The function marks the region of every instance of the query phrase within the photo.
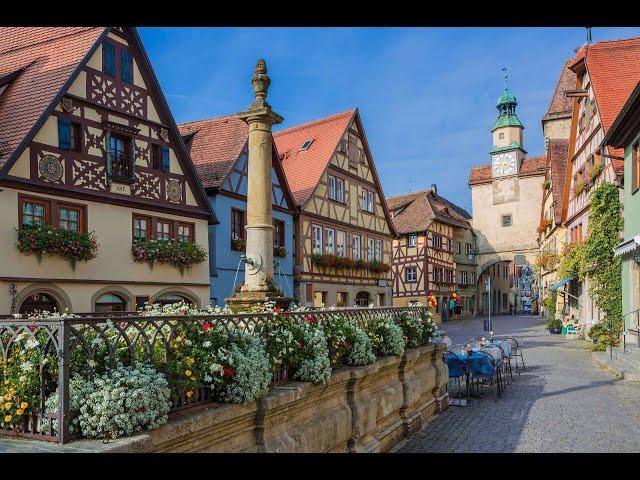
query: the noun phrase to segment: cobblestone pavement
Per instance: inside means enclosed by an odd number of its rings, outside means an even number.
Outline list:
[[[503,397],[494,402],[492,392],[464,407],[451,406],[428,422],[424,428],[396,451],[403,452],[640,452],[640,411],[637,407],[637,399],[640,393],[640,383],[622,382],[596,366],[584,342],[574,341],[565,342],[561,335],[550,335],[544,328],[544,321],[534,316],[495,316],[493,326],[495,336],[508,334],[524,341],[524,358],[527,370],[518,377],[514,372],[514,382],[506,387]],[[444,323],[442,327],[455,343],[462,343],[465,339],[483,333],[483,318]]]

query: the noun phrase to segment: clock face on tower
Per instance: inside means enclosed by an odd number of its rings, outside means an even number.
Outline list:
[[[516,161],[516,152],[514,151],[494,155],[492,164],[493,166],[493,176],[504,176],[513,175],[517,174]]]

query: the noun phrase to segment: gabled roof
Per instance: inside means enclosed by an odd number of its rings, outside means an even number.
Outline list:
[[[540,175],[544,174],[546,167],[546,156],[537,156],[533,157],[525,157],[521,163],[518,177]],[[473,185],[487,183],[492,180],[492,164],[485,164],[477,167],[472,167],[469,178],[468,184]]]
[[[216,189],[221,188],[236,164],[248,141],[248,125],[235,114],[221,117],[200,120],[179,124],[178,128],[186,142],[193,163],[204,187]],[[295,211],[295,204],[274,143],[272,163],[290,209]]]
[[[0,97],[0,143],[6,142],[6,155],[0,156],[0,179],[7,175],[10,168],[35,135],[40,127],[72,84],[112,27],[17,27],[13,28],[0,28],[0,76],[22,69],[21,73],[14,78]],[[191,162],[172,115],[136,29],[127,27],[126,31],[131,35],[130,47],[140,60],[140,68],[149,78],[145,79],[149,92],[157,98],[156,107],[160,115],[166,117],[175,148],[185,160],[183,171],[189,179],[200,208],[208,214],[214,224],[217,220]]]
[[[431,189],[392,197],[387,200],[387,205],[393,214],[392,218],[396,231],[400,234],[404,234],[425,231],[434,220],[458,227],[471,228],[470,222],[471,216],[467,211],[440,196]]]
[[[0,31],[0,77],[10,75],[22,70],[19,74],[15,76],[0,97],[0,142],[5,142],[4,154],[0,158],[0,178],[9,169],[3,168],[18,149],[34,126],[64,87],[71,84],[70,80],[72,76],[88,58],[92,48],[106,31],[106,27],[2,27]]]
[[[239,156],[247,141],[248,135],[248,125],[234,114],[222,117],[200,120],[179,124],[178,128],[183,137],[190,136],[187,144],[192,161],[205,188],[218,187],[222,186],[228,175],[233,168]]]
[[[603,139],[602,145],[610,145],[616,148],[621,149],[625,148],[635,137],[640,130],[640,81],[636,86],[623,106],[621,110]]]
[[[351,123],[356,113],[356,108],[350,110],[290,128],[274,133],[274,138],[289,185],[297,205],[303,206],[311,196],[329,163],[336,148],[345,131]],[[304,142],[313,138],[313,144],[306,150],[299,151]]]
[[[369,161],[369,166],[374,182],[377,186],[383,212],[392,235],[396,234],[373,159],[362,123],[358,109],[356,108],[274,133],[274,138],[289,187],[298,206],[303,207],[312,195],[323,173],[327,168],[340,141],[345,132],[353,122],[359,130],[364,151]],[[308,149],[300,151],[301,146],[308,140],[314,140]]]
[[[635,38],[597,42],[589,45],[584,45],[572,60],[571,67],[574,71],[579,71],[582,67],[583,60],[590,78],[605,135],[609,129],[622,107],[640,79],[640,37]]]
[[[550,139],[547,152],[547,163],[551,180],[552,189],[553,205],[554,223],[559,225],[562,221],[562,216],[564,197],[564,192],[566,169],[568,159],[569,139]]]
[[[571,60],[567,60],[563,65],[559,78],[546,114],[542,117],[542,121],[544,121],[565,118],[571,118],[572,112],[572,98],[565,96],[565,91],[571,89],[575,88],[576,80],[576,73],[569,68]]]

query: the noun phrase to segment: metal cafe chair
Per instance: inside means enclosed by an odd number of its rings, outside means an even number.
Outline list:
[[[507,378],[511,381],[508,383],[512,383],[513,379],[511,360],[511,345],[504,340],[500,339],[494,339],[494,341],[490,344],[500,349],[502,354],[502,364],[505,376]]]
[[[518,367],[518,357],[520,358],[522,365],[522,369],[526,372],[526,369],[522,353],[523,343],[522,341],[519,341],[512,337],[508,337],[504,340],[509,343],[511,347],[510,358],[514,358],[515,365],[516,369],[516,373],[520,374]]]
[[[445,348],[445,349],[449,349],[452,345],[452,340],[448,337],[446,336],[436,337],[435,343],[440,343],[444,344]]]
[[[480,382],[482,380],[486,380],[489,385],[495,385],[494,396],[494,401],[498,401],[496,395],[502,397],[502,392],[500,383],[498,379],[499,369],[499,362],[496,361],[493,355],[488,352],[483,350],[479,350],[469,359],[468,363],[469,373],[471,376],[471,383],[473,386],[473,380],[476,380],[476,388],[479,388]]]
[[[498,346],[494,344],[489,344],[479,350],[484,351],[492,356],[495,363],[496,371],[496,378],[498,382],[499,386],[499,391],[504,393],[504,388],[505,384],[504,379],[504,361],[505,353],[503,349]]]

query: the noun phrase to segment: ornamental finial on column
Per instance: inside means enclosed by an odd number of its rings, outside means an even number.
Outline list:
[[[256,100],[255,103],[261,106],[268,106],[266,99],[271,80],[267,73],[267,68],[265,60],[261,58],[257,60],[254,76],[251,79],[251,83],[254,91],[254,95]]]

